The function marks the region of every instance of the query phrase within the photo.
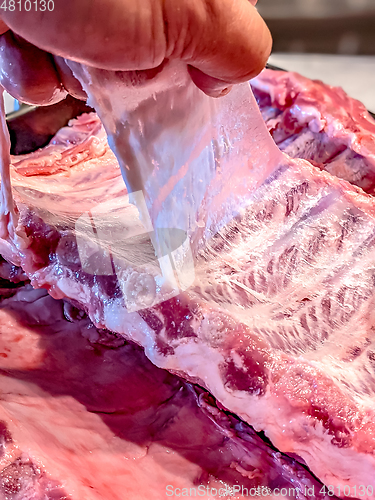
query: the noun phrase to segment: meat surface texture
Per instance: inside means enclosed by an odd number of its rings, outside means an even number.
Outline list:
[[[265,70],[252,81],[252,87],[265,121],[272,136],[282,151],[294,158],[305,158],[315,165],[360,187],[370,194],[374,194],[375,186],[375,124],[373,119],[361,103],[349,97],[341,88],[331,87],[319,81],[313,81],[295,73],[269,70]]]
[[[46,288],[55,299],[68,298],[86,312],[96,327],[114,332],[142,346],[153,363],[204,387],[225,407],[265,434],[280,451],[298,455],[323,482],[336,488],[349,487],[351,497],[360,485],[375,487],[374,313],[375,285],[375,203],[372,197],[357,187],[305,161],[281,155],[271,168],[269,162],[250,173],[258,179],[247,192],[246,203],[224,227],[209,241],[195,259],[195,282],[185,293],[156,302],[154,296],[164,293],[162,285],[154,286],[152,263],[136,262],[135,257],[148,242],[137,242],[130,250],[121,239],[117,224],[120,219],[124,235],[134,223],[134,206],[125,203],[126,195],[117,165],[95,116],[89,115],[74,122],[60,133],[59,152],[67,169],[56,172],[53,165],[54,147],[13,161],[11,173],[19,216],[18,233],[25,235],[21,249],[9,240],[0,240],[0,252],[6,260],[21,267],[35,288]],[[92,221],[92,235],[83,234],[77,221],[83,216]],[[108,227],[104,244],[97,227]],[[99,202],[111,202],[102,213],[96,208]],[[343,137],[352,135],[343,122],[340,132]],[[121,218],[116,211],[116,199],[121,200]],[[39,173],[50,161],[52,172]],[[77,157],[77,148],[84,153],[81,162]],[[110,237],[110,228],[116,228],[115,237]],[[362,498],[371,497],[368,488]],[[374,139],[367,134],[367,140],[373,145]],[[355,112],[357,103],[349,101]],[[81,241],[90,239],[86,246]]]
[[[327,499],[319,482],[295,460],[281,454],[265,443],[249,426],[219,409],[208,393],[151,364],[139,347],[127,343],[123,337],[95,328],[85,314],[68,303],[52,299],[45,290],[36,290],[26,284],[11,298],[0,298],[0,439],[0,498],[7,500],[86,500],[163,499],[174,490],[179,497],[184,491],[211,499],[220,497],[247,498],[246,491],[260,492],[269,497],[283,488],[289,498],[308,499],[307,491],[314,491],[314,498]]]
[[[229,96],[219,99],[209,98],[194,85],[188,73],[186,65],[179,63],[169,63],[150,79],[142,79],[143,72],[113,72],[96,69],[68,61],[76,77],[80,80],[108,135],[109,142],[118,160],[130,195],[139,209],[141,219],[147,227],[150,221],[155,229],[178,229],[186,231],[194,253],[223,226],[228,222],[247,200],[247,193],[261,183],[282,156],[267,132],[248,83],[237,85]],[[159,244],[170,246],[169,237],[155,235],[155,249],[158,254]],[[134,194],[138,193],[145,201],[147,212]],[[236,183],[235,179],[241,179],[241,183]],[[248,175],[255,171],[258,175]]]

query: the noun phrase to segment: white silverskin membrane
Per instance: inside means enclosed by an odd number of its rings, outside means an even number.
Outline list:
[[[194,254],[222,227],[233,218],[246,203],[246,194],[263,180],[269,173],[274,163],[280,161],[281,153],[271,139],[262,119],[248,83],[236,85],[230,94],[219,99],[208,97],[193,84],[183,63],[168,63],[155,78],[146,81],[141,73],[124,73],[104,71],[67,61],[89,97],[89,102],[96,110],[107,132],[109,143],[118,160],[129,193],[142,191],[154,228],[177,228],[187,232]],[[143,209],[139,207],[141,219],[144,218]],[[262,171],[262,176],[250,174]]]
[[[61,248],[37,268],[33,265],[39,254],[36,249],[11,254],[6,242],[0,240],[0,253],[10,260],[19,262],[31,278],[34,286],[46,286],[55,298],[68,297],[84,307],[97,325],[119,333],[143,346],[147,355],[155,364],[176,372],[206,387],[227,407],[267,434],[280,450],[301,455],[315,474],[328,484],[353,486],[357,484],[374,485],[374,409],[371,357],[373,339],[374,269],[374,199],[355,187],[314,167],[306,161],[289,159],[278,152],[273,163],[264,165],[261,161],[250,172],[246,191],[234,175],[221,185],[230,193],[245,192],[242,200],[246,208],[232,203],[240,215],[211,239],[207,238],[203,251],[197,255],[195,285],[176,300],[134,313],[127,310],[121,297],[106,288],[106,282],[96,275],[91,282],[74,270],[75,254],[62,255]],[[89,158],[76,168],[72,167],[65,185],[72,187],[58,198],[60,206],[78,195],[75,182],[91,180],[97,197],[107,196],[109,170],[103,158]],[[25,203],[24,212],[42,203],[47,210],[35,215],[44,217],[47,211],[58,220],[60,215],[55,198],[43,185],[44,180],[56,185],[61,177],[26,180],[15,174],[13,178],[14,191],[25,200],[33,195],[27,186],[32,185],[38,190],[33,203]],[[262,126],[260,134],[246,146],[261,159],[270,141]],[[364,359],[360,364],[348,357],[348,349],[360,345]],[[231,157],[236,137],[226,143]],[[132,290],[137,294],[139,282],[135,273]],[[39,227],[40,221],[31,219],[28,227]],[[69,244],[68,235],[63,230],[60,238]],[[30,156],[30,172],[36,166]],[[132,272],[132,266],[128,265],[124,272]],[[232,169],[237,172],[236,156]],[[238,110],[242,108],[243,100],[239,99]],[[239,110],[234,118],[243,116]]]

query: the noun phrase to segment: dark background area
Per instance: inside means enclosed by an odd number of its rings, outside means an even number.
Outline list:
[[[361,55],[375,55],[375,0],[258,0],[258,10],[265,19],[272,33],[274,40],[274,52],[286,52]]]

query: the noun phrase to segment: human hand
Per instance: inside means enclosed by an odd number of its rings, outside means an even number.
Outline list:
[[[54,0],[54,11],[35,11],[35,5],[41,6],[42,2],[32,2],[31,12],[16,9],[25,2],[13,2],[16,10],[0,12],[0,82],[9,93],[20,100],[34,104],[50,104],[64,98],[65,90],[77,97],[84,98],[84,92],[63,60],[67,58],[103,69],[123,71],[132,70],[148,70],[156,68],[168,59],[180,59],[188,64],[190,74],[196,85],[209,95],[217,96],[226,94],[229,86],[252,78],[264,67],[271,48],[271,39],[268,29],[254,7],[256,0],[152,0]]]

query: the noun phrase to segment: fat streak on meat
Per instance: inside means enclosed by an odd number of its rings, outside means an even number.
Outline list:
[[[84,308],[96,326],[121,334],[141,345],[152,362],[205,387],[227,408],[266,434],[281,451],[299,455],[323,482],[339,487],[363,485],[375,487],[375,460],[373,311],[375,278],[374,256],[375,205],[373,198],[351,184],[313,166],[304,160],[293,160],[281,154],[279,161],[251,173],[259,178],[248,191],[245,207],[205,245],[195,260],[195,284],[178,296],[134,312],[127,311],[124,285],[149,298],[149,273],[126,261],[111,274],[90,274],[84,270],[77,245],[75,222],[99,203],[124,197],[124,188],[115,159],[107,145],[102,131],[96,131],[96,117],[88,116],[79,119],[62,132],[65,141],[64,162],[68,167],[65,172],[37,175],[40,168],[50,162],[55,148],[13,160],[12,177],[15,197],[20,215],[18,230],[26,233],[25,248],[21,251],[8,240],[0,240],[0,252],[8,261],[21,266],[35,288],[46,287],[54,298],[70,298]],[[91,152],[82,162],[75,162],[77,148]],[[107,249],[95,249],[97,261],[103,258]],[[155,295],[164,293],[162,288],[151,290]],[[258,143],[259,154],[267,144]],[[81,200],[78,207],[71,200]]]

